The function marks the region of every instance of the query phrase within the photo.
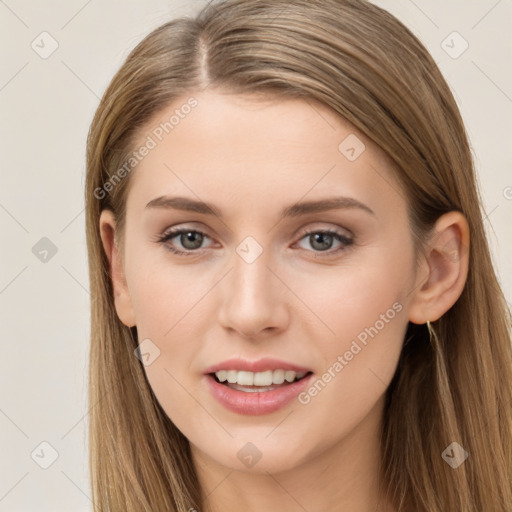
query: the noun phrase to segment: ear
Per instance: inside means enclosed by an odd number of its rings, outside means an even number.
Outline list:
[[[460,212],[452,211],[441,216],[437,221],[432,231],[432,235],[426,245],[426,250],[420,265],[421,278],[416,284],[409,310],[409,320],[416,324],[423,324],[428,321],[432,322],[438,319],[453,306],[462,293],[467,278],[469,255],[469,227],[465,218]]]
[[[136,326],[135,317],[132,305],[125,276],[121,257],[115,236],[116,222],[112,211],[105,209],[101,212],[99,225],[101,238],[103,246],[109,261],[109,269],[113,287],[115,306],[118,316],[122,323],[129,327]]]

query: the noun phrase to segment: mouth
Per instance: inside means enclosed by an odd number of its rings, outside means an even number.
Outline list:
[[[312,374],[312,372],[299,372],[288,370],[276,369],[278,370],[269,370],[261,372],[255,372],[235,370],[223,370],[207,374],[219,384],[223,385],[235,390],[248,393],[252,393],[267,392],[282,388],[298,382]]]
[[[233,370],[224,370],[208,373],[205,376],[210,393],[223,407],[232,412],[245,415],[258,415],[269,414],[283,408],[291,403],[302,392],[307,388],[313,376],[313,372],[298,372],[278,369],[259,372],[253,372]]]

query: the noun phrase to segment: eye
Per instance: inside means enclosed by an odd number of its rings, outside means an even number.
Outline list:
[[[178,228],[166,231],[165,233],[157,238],[157,241],[165,245],[168,250],[173,253],[182,256],[186,256],[201,252],[200,250],[204,237],[209,238],[204,232],[194,229]],[[184,250],[176,249],[172,243],[167,243],[176,237]]]
[[[306,239],[316,253],[327,253],[330,255],[344,250],[353,243],[353,239],[336,230],[317,230],[310,230],[303,234],[300,241]],[[340,245],[336,249],[330,250],[334,241],[338,241]]]
[[[184,228],[172,228],[157,237],[156,241],[163,244],[171,252],[179,256],[186,256],[201,253],[202,245],[205,238],[210,238],[207,234],[196,229]],[[323,230],[317,229],[304,232],[299,241],[307,239],[313,248],[315,253],[327,253],[326,256],[334,254],[344,250],[353,243],[353,239],[336,230],[325,229]],[[336,240],[339,244],[338,249],[330,250]],[[182,248],[176,248],[176,242],[169,243],[176,238]]]

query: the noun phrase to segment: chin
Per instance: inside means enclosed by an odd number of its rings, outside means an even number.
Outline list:
[[[302,464],[307,457],[307,453],[303,451],[299,452],[298,448],[305,448],[299,439],[288,437],[288,442],[285,444],[265,438],[271,430],[265,429],[265,433],[257,436],[241,436],[234,440],[230,439],[218,444],[218,452],[211,452],[212,443],[206,445],[207,449],[204,453],[218,464],[234,471],[248,472],[255,474],[279,473],[291,470]]]

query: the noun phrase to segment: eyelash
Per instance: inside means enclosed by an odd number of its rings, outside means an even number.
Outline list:
[[[205,237],[210,238],[207,234],[197,229],[180,228],[176,228],[168,231],[157,237],[156,242],[164,244],[166,249],[179,256],[189,256],[196,255],[201,253],[201,249],[182,251],[175,248],[166,243],[171,239],[179,235],[190,232],[199,234]],[[318,233],[331,235],[342,244],[338,249],[322,251],[307,251],[323,256],[331,256],[347,249],[347,247],[353,244],[354,240],[335,230],[328,229],[320,230],[317,229],[304,232],[300,238],[299,241],[313,234],[317,234]]]

